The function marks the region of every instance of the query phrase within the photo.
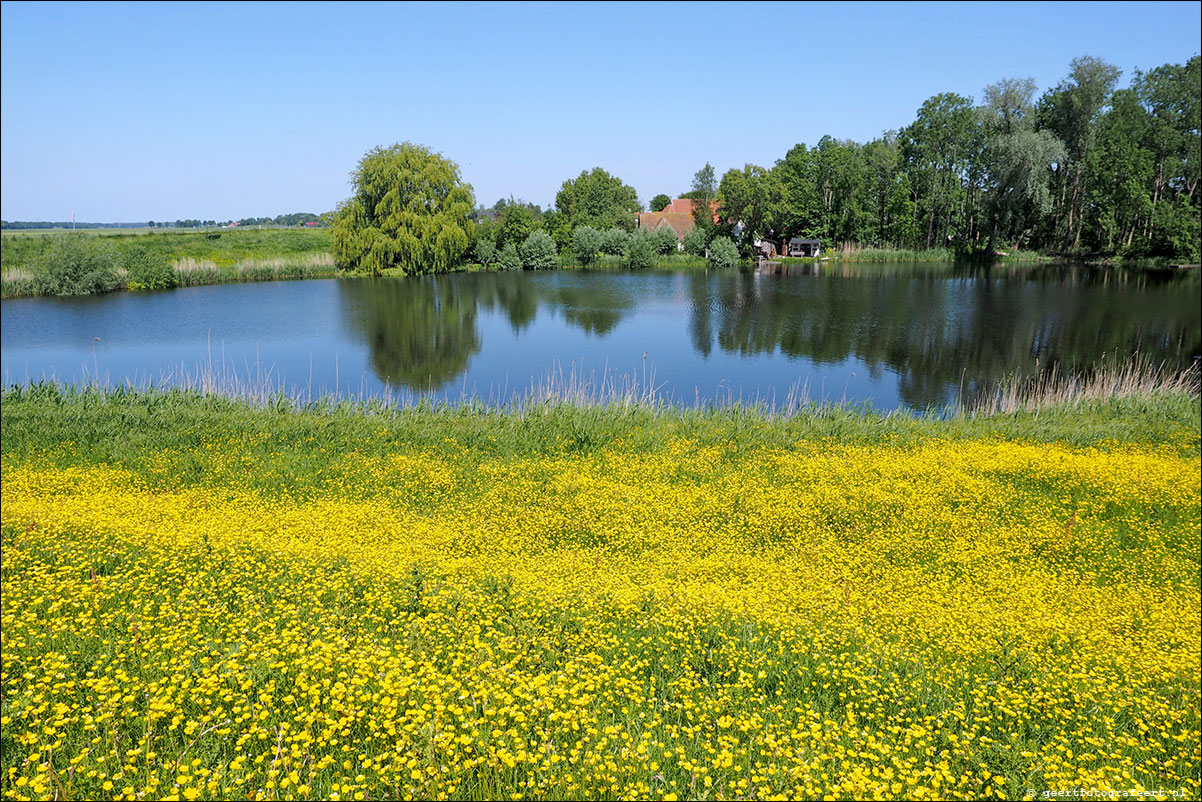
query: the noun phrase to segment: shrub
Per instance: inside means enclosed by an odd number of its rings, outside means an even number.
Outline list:
[[[41,269],[37,271],[40,295],[75,295],[107,292],[116,289],[119,284],[115,261],[110,247],[86,236],[63,235],[55,237],[53,242],[39,259]]]
[[[522,266],[527,269],[552,269],[558,266],[554,241],[549,234],[542,230],[535,230],[529,234],[521,248],[521,256]]]
[[[475,243],[474,252],[478,263],[484,266],[487,266],[494,263],[497,258],[497,251],[495,243],[490,237],[482,237]]]
[[[500,268],[506,270],[517,270],[522,268],[522,262],[514,242],[507,242],[501,251],[498,261]]]
[[[630,235],[620,228],[615,227],[608,230],[602,234],[600,249],[605,254],[620,256],[625,254]]]
[[[162,254],[153,252],[141,246],[136,246],[129,249],[123,257],[123,265],[127,272],[126,283],[129,290],[157,290],[175,287],[177,283],[175,272],[169,259]]]
[[[700,227],[695,227],[687,232],[684,236],[683,241],[684,251],[688,254],[696,256],[704,256],[708,242],[706,231]]]
[[[664,226],[657,229],[651,233],[651,240],[657,254],[661,255],[665,255],[677,252],[678,248],[678,239],[675,232],[671,227]]]
[[[601,248],[603,236],[601,232],[590,226],[578,226],[573,232],[572,239],[573,252],[581,265],[587,265],[593,262]]]
[[[732,267],[738,262],[738,249],[734,242],[728,238],[722,237],[717,237],[708,246],[707,258],[713,266],[723,268]]]
[[[626,257],[626,266],[630,268],[641,269],[649,268],[654,264],[656,255],[655,240],[654,235],[639,231],[631,235],[628,242]]]

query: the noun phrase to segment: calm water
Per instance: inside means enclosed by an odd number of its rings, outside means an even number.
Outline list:
[[[251,383],[265,379],[295,392],[479,398],[496,401],[523,394],[553,372],[597,380],[632,377],[683,403],[730,400],[784,402],[792,392],[813,400],[863,402],[880,409],[940,407],[1013,375],[1028,376],[1050,369],[1086,370],[1100,361],[1137,352],[1175,367],[1189,366],[1202,351],[1202,283],[1194,270],[1163,274],[1080,268],[976,268],[941,265],[822,266],[784,276],[739,272],[578,272],[464,274],[414,279],[332,280],[235,285],[66,299],[21,299],[1,301],[0,373],[6,384],[48,377],[75,383],[97,375],[111,383],[155,383],[192,376],[205,365]]]

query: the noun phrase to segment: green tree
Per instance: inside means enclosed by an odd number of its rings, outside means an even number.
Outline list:
[[[739,256],[738,248],[732,240],[726,237],[718,237],[709,243],[707,254],[708,261],[715,267],[724,268],[734,267],[737,263]]]
[[[653,212],[659,212],[671,204],[672,200],[671,197],[665,194],[660,194],[653,197],[649,204],[649,210]]]
[[[1036,85],[1033,79],[1005,79],[985,88],[985,103],[980,112],[988,136],[986,154],[989,176],[988,214],[991,222],[987,252],[992,253],[997,240],[1009,241],[1012,235],[1031,226],[1051,211],[1051,196],[1049,188],[1053,165],[1064,161],[1065,147],[1049,130],[1035,130],[1032,100]]]
[[[630,235],[626,253],[626,267],[640,269],[650,268],[655,262],[656,248],[653,235],[640,228]]]
[[[444,271],[460,258],[468,246],[467,219],[475,204],[471,186],[462,182],[457,164],[421,146],[405,143],[368,151],[352,174],[354,195],[340,206],[332,232],[335,262],[340,268],[373,273],[389,268],[398,268],[408,275]]]
[[[587,225],[600,229],[619,227],[627,231],[633,230],[636,223],[636,213],[642,210],[635,189],[598,167],[590,171],[584,171],[577,178],[565,181],[556,197],[555,206],[558,212],[565,216],[571,227]]]
[[[535,230],[529,234],[520,249],[522,265],[525,269],[552,269],[558,266],[557,256],[555,244],[550,235],[541,230]]]
[[[749,251],[754,240],[768,232],[772,213],[779,204],[781,192],[773,174],[759,166],[747,164],[742,171],[731,169],[724,174],[718,189],[718,201],[729,221],[737,226],[741,224],[739,242],[743,251]]]
[[[953,93],[943,93],[926,100],[919,110],[916,120],[899,134],[903,159],[916,204],[922,211],[925,236],[921,241],[925,248],[946,243],[955,229],[967,230],[968,226],[960,226],[958,217],[964,212],[965,191],[962,178],[969,172],[972,136],[976,113],[971,100]]]
[[[522,268],[522,259],[518,252],[517,246],[512,242],[508,242],[503,247],[498,258],[498,263],[502,270],[518,270]]]
[[[47,295],[78,295],[102,293],[114,290],[119,286],[115,253],[111,245],[99,242],[97,238],[67,233],[46,238],[51,241],[37,259],[40,268],[34,271],[38,294]]]
[[[679,240],[675,232],[671,227],[665,225],[650,232],[650,238],[653,246],[657,254],[661,255],[665,255],[677,252],[678,248]]]
[[[1059,190],[1059,227],[1062,231],[1061,250],[1079,247],[1081,241],[1083,208],[1091,154],[1096,141],[1097,124],[1121,74],[1121,70],[1098,58],[1086,56],[1072,60],[1069,77],[1044,95],[1039,104],[1038,113],[1040,127],[1048,129],[1066,146],[1066,160],[1057,171],[1056,180]]]
[[[490,237],[481,237],[475,244],[474,251],[477,261],[481,265],[487,267],[495,262],[497,254],[497,250],[495,242]]]
[[[711,204],[716,202],[718,198],[718,184],[714,167],[708,161],[704,167],[695,172],[690,191],[684,196],[694,201],[693,208],[693,216],[695,224],[705,230],[707,237],[712,236],[714,225]]]
[[[780,188],[780,197],[774,215],[779,234],[786,238],[796,236],[826,236],[822,224],[822,215],[816,183],[816,166],[812,151],[808,151],[805,144],[797,144],[788,151],[783,160],[778,160],[773,169],[775,180]]]
[[[573,253],[581,265],[587,266],[595,260],[600,250],[602,242],[602,233],[591,226],[580,226],[573,231],[572,242]]]
[[[700,256],[704,255],[709,241],[706,230],[698,226],[685,233],[683,240],[683,244],[685,253],[696,256]]]
[[[506,242],[512,242],[520,248],[532,232],[542,227],[529,206],[521,204],[508,204],[500,211],[499,218],[500,222],[499,243],[502,247]]]
[[[600,248],[601,252],[611,255],[624,255],[629,242],[630,234],[622,229],[615,227],[602,232]]]

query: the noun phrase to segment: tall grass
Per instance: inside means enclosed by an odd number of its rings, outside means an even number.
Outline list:
[[[178,286],[182,287],[229,283],[331,277],[336,274],[332,253],[310,253],[279,257],[243,260],[227,266],[220,266],[211,260],[186,257],[176,260],[172,265]]]
[[[967,406],[959,407],[960,414],[991,415],[1035,411],[1046,407],[1111,401],[1115,399],[1152,398],[1169,395],[1184,395],[1199,396],[1200,372],[1198,363],[1183,371],[1167,370],[1164,365],[1139,357],[1120,364],[1109,364],[1084,373],[1063,373],[1058,365],[1047,372],[1032,378],[1014,379],[975,399]]]

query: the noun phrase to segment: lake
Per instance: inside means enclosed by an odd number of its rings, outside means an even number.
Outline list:
[[[1051,370],[1084,372],[1104,361],[1139,355],[1174,368],[1187,368],[1202,352],[1202,284],[1196,271],[1150,271],[1050,266],[860,265],[822,263],[779,275],[740,271],[554,271],[543,273],[473,273],[402,279],[339,279],[245,284],[68,298],[11,299],[0,302],[0,373],[6,385],[48,378],[75,384],[98,377],[109,384],[194,381],[199,371],[219,375],[226,384],[280,386],[294,396],[337,392],[349,396],[498,402],[526,396],[533,386],[578,379],[598,385],[630,383],[679,403],[744,401],[782,404],[791,399],[860,403],[879,410],[940,408],[990,388],[1012,376],[1029,377]]]

